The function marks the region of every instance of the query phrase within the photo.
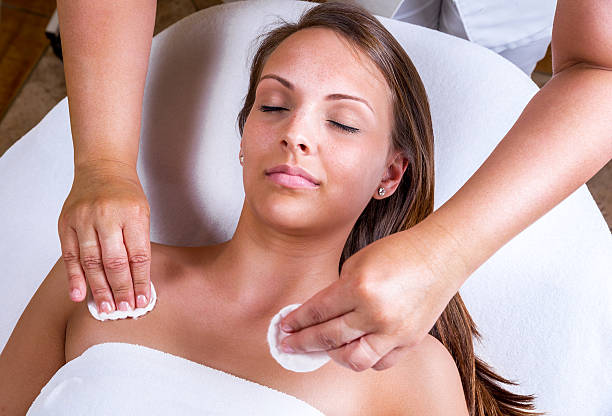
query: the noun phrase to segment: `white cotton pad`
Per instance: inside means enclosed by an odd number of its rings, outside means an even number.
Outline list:
[[[150,282],[151,294],[151,298],[148,304],[143,308],[137,308],[133,310],[124,311],[116,310],[109,313],[101,312],[99,313],[89,285],[87,287],[87,302],[89,311],[93,317],[100,321],[132,318],[136,319],[152,310],[156,303],[157,295],[152,281]]]
[[[279,348],[282,340],[291,334],[284,331],[280,328],[280,321],[292,311],[298,308],[302,304],[291,304],[281,309],[271,320],[268,330],[267,339],[271,354],[278,363],[286,369],[296,372],[308,372],[316,370],[325,364],[331,359],[326,351],[315,351],[303,353],[286,353]]]

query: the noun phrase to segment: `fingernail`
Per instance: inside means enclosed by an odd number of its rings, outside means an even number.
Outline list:
[[[284,352],[288,353],[292,353],[295,352],[293,348],[288,345],[283,343],[282,345],[281,343],[281,348]]]
[[[138,295],[137,298],[137,307],[142,308],[146,307],[147,303],[147,299],[146,296],[142,295]]]
[[[77,300],[80,298],[81,294],[80,290],[76,288],[75,288],[71,290],[70,296],[72,300]]]
[[[289,332],[293,331],[293,328],[289,325],[285,323],[281,325],[281,329],[286,332]]]
[[[105,301],[103,302],[102,302],[100,307],[101,311],[105,312],[106,313],[110,313],[111,311],[111,307],[109,303],[110,302]]]
[[[121,301],[119,305],[119,310],[123,311],[127,311],[131,309],[130,306],[127,301]]]

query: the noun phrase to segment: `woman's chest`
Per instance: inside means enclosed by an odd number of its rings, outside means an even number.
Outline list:
[[[167,296],[170,291],[155,282],[158,295],[158,302],[153,310],[140,318],[101,322],[92,317],[83,301],[67,323],[65,351],[67,361],[80,355],[91,346],[107,342],[118,342],[141,345],[171,354],[281,391],[305,401],[328,415],[377,414],[372,412],[371,392],[379,373],[371,371],[357,373],[331,361],[316,371],[308,373],[295,373],[282,368],[270,354],[266,338],[268,322],[264,320],[252,320],[244,324],[217,302],[202,306],[205,302],[194,303],[186,302],[178,294]]]

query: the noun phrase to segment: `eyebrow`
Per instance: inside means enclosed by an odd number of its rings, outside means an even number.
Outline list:
[[[326,100],[335,100],[348,99],[358,101],[364,104],[375,114],[374,110],[366,100],[362,98],[345,94],[336,93],[325,96]],[[294,85],[289,81],[275,74],[266,74],[260,78],[257,85],[264,79],[268,78],[277,80],[284,86],[290,90],[294,91]]]

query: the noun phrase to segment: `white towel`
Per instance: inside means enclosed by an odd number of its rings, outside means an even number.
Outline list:
[[[28,411],[28,416],[43,415],[115,415],[146,416],[163,415],[269,415],[318,416],[325,415],[313,406],[293,396],[274,389],[195,362],[172,354],[136,344],[110,342],[94,345],[59,369],[44,387]]]

